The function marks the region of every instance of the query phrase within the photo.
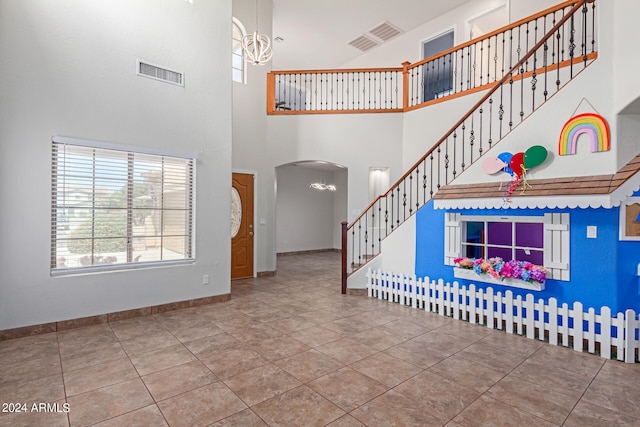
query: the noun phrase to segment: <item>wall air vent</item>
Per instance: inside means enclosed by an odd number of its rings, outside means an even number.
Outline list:
[[[348,43],[350,45],[364,52],[365,52],[378,45],[378,42],[365,35],[361,35],[356,38]]]
[[[171,70],[137,60],[137,75],[146,77],[177,85],[184,86],[184,75],[183,73]]]
[[[398,35],[402,33],[402,31],[390,23],[385,21],[381,24],[369,30],[368,32],[378,38],[384,41],[387,41]]]

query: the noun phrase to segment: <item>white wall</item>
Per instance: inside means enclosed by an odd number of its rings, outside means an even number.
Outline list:
[[[312,169],[302,166],[285,165],[277,168],[277,228],[276,248],[277,253],[328,249],[334,248],[334,234],[339,225],[335,218],[335,201],[346,197],[346,189],[337,183],[334,172]],[[319,191],[309,187],[312,182],[318,182],[336,185],[337,191]]]
[[[342,68],[379,67],[399,67],[403,62],[408,61],[414,63],[422,59],[422,42],[454,29],[454,44],[458,45],[469,40],[468,20],[486,13],[507,2],[510,16],[510,22],[514,22],[538,12],[561,2],[556,0],[541,0],[533,2],[526,0],[475,0],[407,32],[396,38],[373,49],[350,62],[343,64]]]
[[[403,173],[401,164],[402,152],[402,114],[350,114],[348,115],[317,115],[273,116],[269,118],[268,142],[269,148],[269,160],[278,165],[303,160],[320,160],[345,166],[348,171],[348,186],[349,190],[347,208],[348,217],[339,220],[352,221],[357,215],[358,210],[366,208],[369,203],[368,196],[369,166],[384,166],[390,168],[391,182],[395,181]]]
[[[94,315],[226,293],[230,291],[230,258],[231,104],[230,64],[231,0],[191,3],[174,0],[63,0],[52,2],[45,0],[0,1],[0,157],[0,236],[0,330]],[[196,219],[195,228],[196,262],[192,265],[51,278],[49,268],[51,229],[51,138],[53,134],[127,145],[198,153],[196,189]],[[185,73],[185,88],[135,76],[137,58]],[[202,286],[202,274],[210,275],[211,284]]]
[[[256,175],[255,193],[256,192],[255,244],[256,266],[257,272],[276,270],[275,245],[275,166],[283,163],[271,162],[267,137],[266,92],[266,73],[271,70],[271,61],[264,65],[247,64],[247,84],[233,82],[233,135],[232,162],[234,170],[254,171]],[[256,13],[259,13],[258,28],[261,33],[271,36],[271,24],[272,4],[271,0],[261,0],[257,10],[255,0],[233,0],[233,16],[242,22],[247,32],[251,33],[256,30]]]

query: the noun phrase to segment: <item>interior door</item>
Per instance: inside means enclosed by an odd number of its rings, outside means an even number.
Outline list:
[[[254,251],[254,221],[253,214],[254,208],[253,204],[254,196],[254,176],[251,174],[233,173],[232,178],[232,188],[231,195],[232,199],[231,214],[231,279],[253,277]]]

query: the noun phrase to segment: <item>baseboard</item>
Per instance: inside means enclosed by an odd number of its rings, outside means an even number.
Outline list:
[[[331,249],[323,249],[309,250],[299,251],[285,252],[281,252],[277,253],[277,257],[278,256],[299,255],[306,254],[327,253],[325,252],[336,252],[340,253],[342,249],[329,248]]]
[[[276,271],[275,270],[273,271],[263,271],[257,272],[257,276],[258,278],[267,277],[272,277],[276,275]]]
[[[99,315],[42,324],[11,329],[4,330],[0,330],[0,341],[60,331],[101,324],[156,314],[175,310],[229,301],[231,298],[231,293],[164,304],[129,310]]]

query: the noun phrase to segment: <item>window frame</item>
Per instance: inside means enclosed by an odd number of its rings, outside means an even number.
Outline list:
[[[483,215],[468,215],[455,212],[445,212],[444,252],[444,265],[455,266],[454,259],[462,256],[464,222],[510,222],[515,223],[520,222],[524,223],[543,222],[543,257],[544,261],[543,265],[547,270],[547,278],[565,281],[570,281],[570,213],[547,213],[537,216],[523,216]]]
[[[628,198],[625,202],[621,203],[620,208],[619,233],[619,241],[640,241],[640,235],[631,235],[627,234],[627,211],[629,206],[637,204],[640,204],[640,196],[633,196]],[[635,222],[633,219],[630,221]]]
[[[237,18],[233,17],[232,20],[232,81],[243,84],[247,84],[247,67],[246,61],[242,55],[242,51],[239,55],[233,52],[233,45],[236,40],[242,43],[242,39],[247,35],[246,30],[243,24]],[[239,56],[242,64],[242,68],[240,69],[234,67],[234,56]],[[235,39],[233,35],[234,33],[233,28],[237,28],[239,30],[241,37],[239,40]],[[240,70],[242,78],[241,81],[235,79],[234,74],[234,70]]]
[[[521,249],[525,250],[540,251],[544,253],[544,243],[542,248],[536,248],[516,245],[516,235],[515,231],[517,223],[529,223],[544,224],[544,217],[540,216],[489,216],[463,215],[462,223],[475,222],[479,222],[483,223],[483,228],[485,237],[484,242],[477,244],[469,243],[465,237],[467,228],[462,225],[461,243],[461,253],[465,253],[462,250],[465,246],[483,247],[484,258],[489,258],[488,253],[489,247],[510,249],[512,254],[511,258],[504,260],[516,259],[515,254],[516,250]],[[509,245],[490,244],[487,237],[488,227],[490,223],[508,223],[512,225],[511,244]]]
[[[118,271],[143,268],[191,264],[195,263],[195,174],[197,154],[191,153],[160,150],[65,137],[56,136],[52,137],[51,179],[51,241],[50,272],[51,276],[69,275],[110,271]],[[133,228],[135,219],[133,205],[127,205],[126,226],[126,235],[123,237],[119,235],[112,237],[126,239],[127,262],[95,264],[95,242],[90,243],[92,247],[91,254],[93,260],[91,264],[71,267],[67,265],[59,266],[59,250],[58,245],[60,228],[58,222],[59,210],[71,208],[67,200],[58,198],[66,192],[59,192],[59,182],[69,177],[69,173],[61,172],[58,168],[61,158],[61,146],[63,151],[67,147],[77,150],[93,150],[94,154],[118,156],[122,159],[126,158],[128,172],[126,182],[127,194],[127,200],[132,200],[134,183],[138,182],[132,172],[132,166],[136,164],[136,156],[150,158],[157,157],[157,161],[166,162],[184,163],[185,184],[184,197],[187,207],[177,210],[186,216],[184,240],[184,258],[146,261],[130,261],[135,239]],[[171,212],[176,212],[175,207],[163,206],[156,211],[163,217]],[[158,236],[162,238],[177,237],[165,232],[164,227]],[[92,227],[95,226],[96,207],[92,206]],[[86,178],[93,180],[97,178],[94,170],[85,172],[90,173]],[[95,187],[90,193],[93,200],[98,194]],[[160,184],[165,185],[172,182],[163,177]],[[63,217],[69,214],[64,212]]]

